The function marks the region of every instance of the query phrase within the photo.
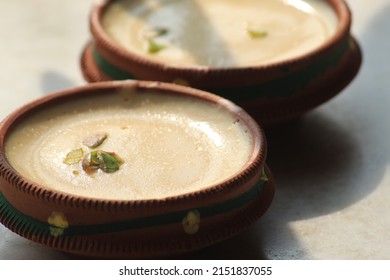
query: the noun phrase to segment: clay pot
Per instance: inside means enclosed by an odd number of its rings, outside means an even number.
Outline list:
[[[362,58],[360,49],[357,43],[350,33],[351,15],[347,4],[342,0],[327,0],[336,12],[339,22],[336,32],[321,46],[303,55],[277,63],[247,67],[215,68],[209,67],[173,66],[151,60],[126,50],[120,46],[106,34],[102,26],[102,16],[111,1],[105,1],[94,6],[90,15],[90,27],[93,39],[84,49],[81,59],[81,68],[85,79],[90,82],[127,79],[154,80],[158,81],[178,83],[212,92],[230,100],[242,107],[263,125],[275,124],[301,115],[325,102],[337,94],[353,80],[360,67]]]
[[[153,258],[190,252],[210,245],[233,236],[244,230],[260,218],[270,205],[274,194],[274,183],[270,172],[265,164],[266,154],[266,141],[263,133],[254,120],[243,110],[229,101],[209,93],[181,86],[156,82],[128,81],[98,83],[59,92],[43,97],[23,106],[9,115],[0,125],[0,221],[11,230],[28,239],[65,252],[83,256],[99,258]],[[146,90],[152,89],[162,95],[172,94],[188,96],[196,102],[208,102],[220,110],[229,112],[248,132],[252,137],[250,158],[239,171],[220,183],[208,186],[201,190],[161,199],[127,200],[92,198],[54,190],[48,186],[35,182],[16,171],[7,158],[5,147],[7,140],[18,124],[42,111],[65,102],[92,99],[98,96],[114,94],[124,89],[131,89],[133,93],[140,94]]]

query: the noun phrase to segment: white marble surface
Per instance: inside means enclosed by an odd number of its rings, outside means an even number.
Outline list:
[[[263,218],[249,230],[234,238],[183,258],[225,259],[390,259],[390,167],[390,94],[390,39],[389,35],[390,19],[390,0],[348,0],[353,16],[353,33],[361,45],[364,55],[364,61],[358,77],[336,98],[311,112],[298,122],[290,126],[267,132],[269,143],[269,163],[277,183],[276,197],[270,209]],[[0,0],[3,15],[0,19],[0,118],[4,117],[13,110],[26,102],[56,90],[84,84],[79,68],[78,59],[82,48],[89,38],[87,18],[92,0],[72,0],[64,1],[40,0],[29,1],[19,0]],[[70,256],[23,239],[0,225],[0,259],[66,259]]]

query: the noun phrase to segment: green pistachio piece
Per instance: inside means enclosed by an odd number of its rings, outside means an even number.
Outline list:
[[[112,152],[108,152],[101,150],[96,150],[98,151],[93,151],[84,157],[82,164],[83,169],[87,174],[91,174],[100,169],[104,172],[108,173],[112,173],[118,170],[124,162],[116,153]]]
[[[82,148],[77,149],[73,150],[68,153],[63,161],[63,163],[68,164],[66,165],[71,165],[79,163],[83,158],[84,154],[84,152]]]
[[[101,168],[104,172],[108,173],[112,173],[118,170],[123,163],[123,160],[115,153],[111,152],[107,152],[101,151],[101,154],[100,152],[102,162],[101,163]]]
[[[92,151],[90,154],[90,165],[96,168],[99,168],[101,164],[101,160],[100,151]]]
[[[248,28],[247,31],[247,32],[252,39],[256,39],[265,38],[268,34],[268,32],[263,30],[259,30],[253,29]]]
[[[149,40],[148,43],[148,51],[150,54],[154,54],[159,52],[166,48],[166,46],[164,45],[159,44],[152,40]]]
[[[90,148],[95,148],[99,146],[105,141],[108,136],[109,135],[105,132],[101,132],[94,134],[90,135],[83,140],[82,143],[84,145]]]
[[[100,168],[101,161],[100,159],[99,152],[97,151],[92,151],[91,153],[87,154],[84,158],[82,162],[82,167],[84,171],[88,174],[91,174],[96,171]]]

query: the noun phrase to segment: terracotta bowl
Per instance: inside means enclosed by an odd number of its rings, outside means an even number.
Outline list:
[[[182,86],[157,82],[133,81],[117,81],[92,84],[55,93],[36,100],[11,113],[0,125],[0,221],[12,231],[32,241],[72,254],[97,258],[154,258],[190,252],[210,245],[233,236],[247,228],[260,218],[270,205],[274,194],[274,181],[265,163],[266,155],[266,142],[263,132],[252,118],[238,106],[216,95]],[[124,90],[131,90],[132,94],[141,95],[146,91],[152,90],[165,98],[170,95],[187,97],[196,102],[208,103],[219,112],[225,112],[238,122],[250,137],[249,158],[239,170],[220,182],[204,186],[199,190],[157,199],[136,199],[138,200],[96,198],[53,189],[49,184],[37,183],[29,177],[18,172],[10,162],[6,149],[7,142],[15,132],[17,127],[42,112],[55,108],[67,102],[88,102],[100,97],[116,95]],[[64,114],[63,110],[56,110],[59,115]],[[132,102],[124,98],[123,102]]]
[[[94,6],[90,15],[90,27],[93,39],[84,49],[81,59],[81,69],[86,80],[92,82],[112,80],[131,79],[153,80],[183,84],[215,93],[232,101],[244,109],[263,125],[275,124],[299,116],[332,98],[351,82],[359,70],[362,58],[360,49],[357,43],[350,33],[351,19],[351,14],[347,5],[343,0],[327,0],[336,13],[339,22],[335,34],[319,47],[300,56],[276,63],[264,65],[245,67],[215,68],[209,67],[173,66],[151,60],[124,49],[108,36],[102,26],[102,17],[106,9],[112,1],[105,1]]]

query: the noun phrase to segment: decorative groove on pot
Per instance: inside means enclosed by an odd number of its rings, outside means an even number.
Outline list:
[[[96,235],[92,234],[92,239],[88,238],[85,234],[55,237],[49,234],[49,225],[42,222],[31,219],[11,208],[0,195],[0,219],[3,224],[19,235],[50,247],[77,254],[86,255],[93,255],[99,257],[113,257],[117,256],[126,257],[133,257],[137,258],[140,255],[145,255],[150,257],[157,256],[169,255],[172,250],[177,253],[182,253],[191,251],[205,247],[213,243],[221,241],[237,234],[250,226],[257,221],[269,207],[274,195],[274,181],[270,172],[267,167],[266,171],[268,179],[261,193],[251,202],[244,205],[245,209],[222,222],[223,228],[216,227],[210,232],[205,232],[196,236],[189,237],[185,235],[180,237],[173,243],[168,242],[166,239],[150,241],[133,243],[130,238],[125,242],[117,242],[113,239],[99,239],[99,234]],[[42,230],[41,226],[46,226],[48,229]],[[223,215],[230,215],[228,212]]]

